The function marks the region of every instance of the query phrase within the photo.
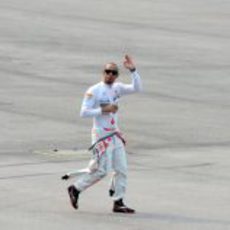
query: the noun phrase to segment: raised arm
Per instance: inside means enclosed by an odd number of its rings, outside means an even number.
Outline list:
[[[134,63],[131,57],[127,55],[125,55],[124,66],[127,69],[131,72],[132,82],[133,83],[129,84],[119,83],[120,89],[121,94],[128,94],[136,92],[140,92],[142,89],[142,84],[140,76],[137,71]]]

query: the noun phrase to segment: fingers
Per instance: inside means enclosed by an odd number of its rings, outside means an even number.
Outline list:
[[[124,63],[123,63],[125,68],[130,69],[128,70],[132,70],[135,69],[135,65],[132,59],[129,55],[126,54],[125,57]]]
[[[112,113],[116,113],[118,109],[118,106],[113,104],[111,105],[112,104],[104,106],[102,108],[102,112],[106,112],[107,113],[111,112]]]
[[[111,109],[110,112],[115,113],[117,112],[118,108],[118,106],[116,105],[111,105]]]
[[[117,105],[113,105],[113,109],[115,113],[118,109],[118,106]]]
[[[130,56],[126,54],[125,57],[125,61],[129,62],[133,61],[132,60]]]
[[[125,57],[124,64],[130,65],[134,65],[133,59],[131,58],[132,57],[126,54]]]

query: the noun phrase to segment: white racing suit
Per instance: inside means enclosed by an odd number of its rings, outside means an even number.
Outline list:
[[[88,168],[77,171],[82,173],[78,179],[74,184],[79,191],[83,191],[106,176],[109,171],[113,170],[114,172],[112,177],[110,189],[114,191],[113,199],[118,200],[124,197],[126,188],[127,174],[127,162],[125,148],[121,138],[117,135],[112,135],[114,136],[106,138],[106,139],[98,144],[92,160],[90,162]],[[124,84],[120,82],[116,82],[111,85],[108,85],[103,82],[94,85],[87,90],[83,101],[80,113],[81,117],[93,117],[92,140],[92,145],[100,138],[108,135],[114,132],[120,133],[118,126],[118,120],[117,113],[102,113],[102,106],[108,104],[118,104],[120,96],[140,91],[141,89],[141,80],[139,75],[136,71],[131,73],[132,79],[132,84]]]

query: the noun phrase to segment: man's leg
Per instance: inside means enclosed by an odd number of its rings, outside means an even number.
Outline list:
[[[83,191],[94,184],[99,181],[106,176],[108,171],[107,166],[107,160],[108,158],[106,153],[100,158],[99,162],[98,167],[95,171],[86,173],[79,177],[79,178],[74,184],[74,185],[79,191]]]
[[[80,178],[72,185],[68,188],[68,192],[70,197],[70,200],[72,205],[76,210],[78,207],[78,199],[80,192],[84,191],[86,189],[94,184],[99,181],[106,176],[108,172],[111,168],[111,151],[109,148],[101,157],[98,163],[98,168],[95,170],[91,172],[87,172],[80,176]]]
[[[127,179],[127,162],[125,149],[122,145],[121,147],[117,148],[113,151],[112,158],[112,164],[114,171],[111,182],[111,190],[114,190],[113,199],[116,200],[120,199],[124,197],[126,191]]]
[[[130,208],[128,208],[125,204],[124,206],[123,199],[126,191],[127,181],[127,162],[126,153],[124,148],[122,145],[118,145],[120,146],[114,150],[112,157],[112,162],[113,168],[115,172],[112,179],[112,183],[111,188],[115,189],[114,190],[113,198],[114,202],[113,210],[114,212],[129,213],[133,213],[136,211]]]

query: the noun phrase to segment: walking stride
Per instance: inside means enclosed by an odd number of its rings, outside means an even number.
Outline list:
[[[136,69],[134,62],[130,56],[126,55],[124,59],[124,67],[130,71],[132,80],[131,84],[125,84],[117,81],[119,74],[118,66],[114,63],[108,63],[104,66],[102,78],[102,81],[92,86],[86,91],[82,104],[80,113],[81,117],[93,117],[92,140],[92,144],[91,148],[93,152],[93,156],[86,169],[68,173],[61,178],[65,180],[76,176],[80,176],[72,185],[68,187],[68,191],[73,208],[78,209],[78,205],[79,195],[85,190],[106,176],[108,172],[113,171],[109,190],[109,194],[112,198],[114,202],[113,207],[113,212],[128,213],[135,213],[135,210],[128,207],[124,204],[124,199],[127,182],[127,161],[125,149],[125,141],[118,126],[118,103],[121,96],[141,91],[142,86],[140,77]]]

